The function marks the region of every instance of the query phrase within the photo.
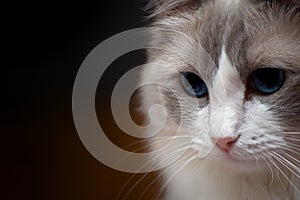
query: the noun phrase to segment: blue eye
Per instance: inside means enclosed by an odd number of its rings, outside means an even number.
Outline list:
[[[265,94],[271,94],[276,92],[281,88],[284,83],[285,79],[285,75],[284,70],[277,68],[262,68],[255,70],[252,74],[251,81],[253,86],[256,90]]]
[[[200,98],[206,95],[207,95],[208,91],[207,87],[203,80],[197,75],[193,73],[187,72],[183,72],[182,74],[181,72],[182,78],[182,84],[187,93],[192,96],[197,96],[195,97]]]

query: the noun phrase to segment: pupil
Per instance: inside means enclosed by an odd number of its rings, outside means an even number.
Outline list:
[[[187,92],[189,94],[198,98],[202,97],[207,94],[207,88],[204,82],[200,77],[193,73],[185,72],[182,73],[183,80],[182,80],[184,88]]]
[[[275,92],[279,90],[283,84],[284,82],[284,72],[282,69],[272,68],[262,68],[254,71],[252,78],[252,83],[255,88],[259,91],[266,94],[270,94]]]

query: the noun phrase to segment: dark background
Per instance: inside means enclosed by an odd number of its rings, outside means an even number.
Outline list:
[[[71,102],[73,84],[77,72],[81,64],[90,51],[105,39],[120,32],[133,28],[141,27],[145,25],[144,19],[145,13],[142,8],[145,4],[144,0],[125,0],[99,1],[92,2],[82,1],[65,2],[53,1],[27,2],[12,2],[2,6],[1,17],[1,27],[2,37],[1,48],[3,52],[0,77],[1,83],[1,152],[0,170],[1,190],[0,199],[121,199],[118,195],[124,196],[143,175],[137,175],[126,185],[132,174],[118,172],[103,165],[89,154],[81,142],[76,132],[72,117]],[[100,82],[96,100],[98,116],[102,125],[108,130],[109,137],[116,143],[124,146],[131,142],[131,139],[123,135],[119,131],[112,120],[108,109],[110,92],[115,81],[125,72],[132,67],[145,61],[145,56],[143,50],[120,57],[109,69],[106,77],[110,77]],[[129,195],[127,199],[137,199],[145,188],[143,181]],[[120,190],[125,184],[125,190]],[[151,192],[146,192],[148,198]]]

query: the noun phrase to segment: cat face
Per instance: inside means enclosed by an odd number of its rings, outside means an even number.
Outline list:
[[[236,165],[238,163],[254,166],[259,162],[270,162],[285,167],[299,164],[300,129],[300,4],[293,1],[253,1],[239,0],[193,1],[176,0],[163,3],[156,3],[157,7],[154,11],[156,18],[152,26],[161,27],[154,34],[153,45],[165,50],[148,50],[149,62],[159,63],[144,71],[143,77],[148,79],[157,80],[161,86],[143,91],[147,104],[160,103],[166,108],[168,115],[168,122],[173,128],[182,124],[183,130],[180,134],[192,136],[192,149],[200,155],[206,155],[206,159],[220,161]]]

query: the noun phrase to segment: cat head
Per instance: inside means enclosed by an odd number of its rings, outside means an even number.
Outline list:
[[[230,162],[248,163],[265,162],[272,160],[278,161],[282,166],[294,164],[299,162],[300,136],[300,3],[290,0],[286,1],[226,0],[197,1],[193,0],[154,0],[149,3],[148,9],[152,11],[150,16],[153,26],[158,28],[152,34],[153,38],[152,45],[156,48],[148,50],[148,60],[152,65],[144,71],[142,78],[158,82],[160,86],[144,88],[143,93],[143,100],[146,107],[157,103],[163,105],[167,112],[168,125],[174,131],[164,131],[169,135],[177,134],[174,127],[182,126],[180,134],[192,136],[193,151],[200,153],[206,149],[210,149],[206,159],[226,160]]]

